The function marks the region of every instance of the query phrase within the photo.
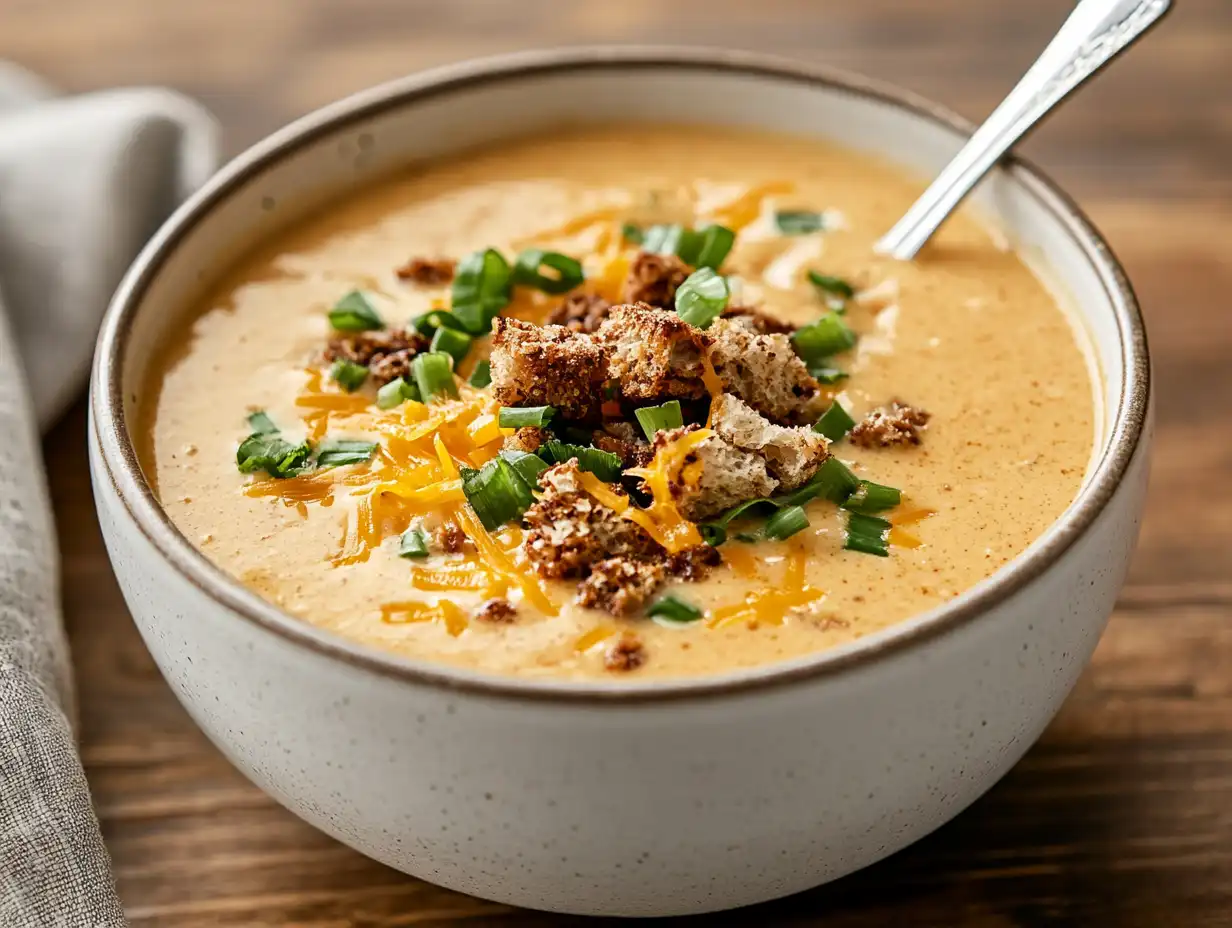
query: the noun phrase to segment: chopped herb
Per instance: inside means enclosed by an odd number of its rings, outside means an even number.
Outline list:
[[[427,538],[424,532],[418,528],[410,528],[401,535],[398,553],[400,557],[409,558],[420,558],[429,556],[429,550],[427,544]]]
[[[548,406],[538,406],[534,407],[501,407],[498,414],[498,425],[503,428],[543,427],[551,420],[556,411],[554,407]]]
[[[463,330],[474,335],[486,334],[490,329],[492,320],[510,302],[511,274],[508,263],[497,250],[488,249],[472,253],[458,263],[452,287],[452,314]]]
[[[672,626],[690,623],[702,618],[704,612],[672,595],[664,595],[647,609],[647,616],[661,621],[660,623]]]
[[[534,248],[525,250],[519,254],[513,272],[513,283],[534,288],[550,294],[563,294],[583,283],[585,275],[581,264],[578,260],[557,252],[549,252]],[[542,268],[546,268],[552,273],[544,273]]]
[[[755,543],[760,541],[762,539],[756,533],[744,532],[740,532],[733,536],[734,539],[743,543]]]
[[[372,456],[378,447],[378,443],[359,440],[335,440],[321,443],[318,447],[316,461],[318,467],[332,467],[367,462]]]
[[[778,507],[779,503],[770,498],[755,498],[741,503],[725,511],[715,520],[698,525],[699,532],[705,543],[715,547],[722,545],[727,539],[727,528],[732,521],[754,510],[765,506]]]
[[[675,298],[675,305],[677,313],[683,321],[702,329],[707,328],[723,311],[727,306],[730,296],[727,280],[710,268],[706,267],[696,271],[683,282],[678,289]]]
[[[861,480],[857,489],[842,503],[842,507],[850,511],[865,514],[872,514],[891,509],[899,505],[901,501],[901,491],[896,488],[878,484],[867,480]]]
[[[246,418],[254,435],[270,434],[279,432],[278,428],[264,410],[256,410]]]
[[[468,380],[469,385],[476,388],[485,388],[491,385],[491,366],[489,360],[482,360],[477,362]]]
[[[538,456],[528,452],[513,450],[500,451],[498,455],[508,461],[531,488],[536,489],[538,485],[538,476],[549,466]]]
[[[860,487],[860,480],[838,458],[830,456],[821,466],[805,486],[813,489],[813,495],[841,505]]]
[[[889,556],[888,534],[891,528],[891,523],[879,517],[853,512],[848,515],[844,548],[846,549],[883,557]]]
[[[459,394],[452,372],[452,358],[449,354],[441,352],[427,352],[415,356],[412,363],[412,372],[423,402],[431,402],[442,397],[457,398]]]
[[[640,408],[635,411],[636,417],[648,441],[653,441],[657,432],[683,427],[683,419],[681,405],[678,400],[672,400],[658,406]]]
[[[850,375],[846,372],[840,369],[825,365],[808,368],[810,373],[819,383],[826,385],[832,385],[847,379]]]
[[[735,240],[735,233],[729,228],[716,224],[710,224],[691,229],[678,224],[665,225],[653,225],[643,231],[629,224],[624,227],[624,238],[642,246],[645,251],[660,254],[674,254],[686,263],[698,268],[709,268],[717,270],[730,252]],[[629,232],[633,232],[639,237],[633,238]]]
[[[242,442],[237,450],[237,466],[240,472],[246,474],[262,470],[272,477],[282,479],[298,475],[311,467],[309,460],[312,450],[307,442],[293,444],[285,440],[276,432],[256,432]]]
[[[815,271],[809,270],[808,275],[809,282],[823,294],[837,297],[844,301],[852,298],[855,293],[854,287],[847,281],[839,277],[821,274]]]
[[[776,211],[774,219],[777,228],[783,235],[804,235],[824,230],[827,226],[824,213],[812,211],[794,210]]]
[[[778,540],[785,540],[808,526],[809,522],[803,506],[795,505],[782,508],[767,520],[763,529],[763,534],[768,538]]]
[[[602,480],[609,483],[619,481],[622,470],[620,458],[614,454],[590,447],[550,440],[540,448],[537,454],[550,464],[562,463],[575,458],[580,469],[593,473]]]
[[[844,438],[855,425],[855,421],[836,399],[814,425],[813,430],[823,435],[832,442],[836,442]]]
[[[367,367],[345,359],[337,359],[330,369],[330,377],[342,387],[346,392],[353,392],[361,386],[367,379],[369,372]]]
[[[463,332],[442,326],[435,331],[430,344],[430,350],[434,352],[442,352],[452,356],[455,365],[461,362],[471,348],[472,338]]]
[[[395,408],[407,400],[420,401],[420,393],[416,384],[403,377],[399,377],[382,386],[377,393],[377,406],[381,409],[390,409]]]
[[[439,328],[444,328],[465,331],[460,321],[450,312],[437,309],[413,318],[410,323],[419,333],[428,338],[432,338]]]
[[[630,243],[640,245],[644,243],[644,234],[642,229],[637,225],[630,223],[625,223],[622,227],[622,238]]]
[[[838,314],[828,313],[815,321],[796,330],[791,336],[791,340],[798,355],[811,367],[816,366],[821,367],[830,356],[852,349],[856,342],[856,336]]]
[[[462,489],[468,501],[485,528],[491,531],[520,517],[534,502],[532,487],[513,464],[505,458],[498,456],[485,463],[481,469],[461,468]]]
[[[363,292],[355,290],[342,297],[329,312],[329,322],[336,331],[354,332],[384,329],[384,322]]]

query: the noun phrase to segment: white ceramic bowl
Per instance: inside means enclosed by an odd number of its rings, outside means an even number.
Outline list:
[[[729,52],[626,48],[573,50],[502,58],[412,76],[324,108],[263,141],[226,167],[161,229],[122,284],[103,326],[93,378],[90,447],[100,521],[124,595],[153,656],[189,713],[236,766],[294,813],[356,849],[405,872],[474,895],[535,908],[590,914],[665,915],[718,910],[783,896],[837,878],[900,849],[956,815],[1000,778],[1038,737],[1074,684],[1096,645],[1126,572],[1145,493],[1149,440],[1149,376],[1143,327],[1131,289],[1105,243],[1070,201],[1034,168],[1012,159],[977,193],[977,203],[1069,296],[1098,354],[1106,413],[1099,453],[1079,498],[1045,535],[1002,571],[942,607],[844,647],[785,663],[700,679],[663,682],[559,683],[507,679],[404,659],[344,641],[278,611],[217,569],[191,546],[162,512],[134,457],[131,436],[148,364],[204,287],[250,246],[332,199],[409,165],[550,126],[637,118],[808,131],[932,174],[957,150],[969,128],[949,113],[903,93],[846,75]]]

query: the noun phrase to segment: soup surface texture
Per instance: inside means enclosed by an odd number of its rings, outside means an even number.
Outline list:
[[[280,609],[342,636],[415,658],[522,676],[632,680],[713,673],[804,655],[861,637],[950,600],[1008,563],[1062,514],[1080,487],[1092,450],[1098,415],[1084,338],[1019,258],[969,216],[959,214],[913,263],[873,255],[872,245],[921,191],[921,183],[869,158],[808,140],[723,130],[628,126],[527,139],[430,166],[339,203],[250,255],[205,299],[149,383],[142,427],[144,468],[172,521],[205,556]],[[735,233],[734,247],[719,262],[731,306],[753,306],[789,329],[835,318],[858,336],[856,345],[812,365],[823,381],[791,443],[835,400],[858,422],[879,407],[897,424],[871,422],[861,443],[843,436],[828,451],[857,477],[901,490],[900,502],[863,528],[889,547],[886,557],[844,547],[850,514],[821,494],[802,502],[807,525],[782,540],[764,535],[769,509],[729,523],[718,567],[654,569],[629,600],[598,596],[607,609],[578,605],[579,584],[596,560],[584,557],[567,578],[545,577],[525,548],[533,528],[516,517],[484,530],[458,480],[458,468],[480,468],[521,439],[500,425],[492,390],[465,383],[490,350],[491,337],[475,337],[457,365],[459,399],[418,402],[415,387],[387,387],[378,406],[379,356],[366,372],[333,364],[373,335],[353,330],[373,308],[388,332],[452,301],[448,264],[408,266],[410,259],[459,259],[491,247],[509,260],[531,247],[578,258],[587,278],[575,292],[622,303],[641,248],[674,249],[652,239],[673,224],[700,229],[719,224]],[[598,385],[592,415],[631,421],[615,431],[673,480],[706,481],[686,435],[662,436],[653,462],[623,388]],[[283,477],[237,470],[237,448],[252,433],[273,430],[278,453],[308,440],[315,456]],[[562,304],[555,271],[541,266],[539,283],[516,277],[501,315],[542,324]],[[588,473],[570,498],[639,510],[650,502],[633,481],[633,502]],[[676,530],[683,548],[700,540],[692,524],[668,524],[681,510],[672,503],[652,510],[657,541]],[[683,396],[683,419],[707,427],[707,401],[719,394],[708,372],[704,393]],[[560,408],[548,425],[563,442],[590,443]],[[645,607],[668,595],[697,610],[672,616],[647,617]],[[329,312],[351,291],[360,291],[359,316]],[[410,351],[384,358],[388,369],[427,347],[410,335]],[[896,420],[893,399],[930,416]],[[696,242],[676,249],[700,264]],[[683,294],[658,300],[673,313]]]

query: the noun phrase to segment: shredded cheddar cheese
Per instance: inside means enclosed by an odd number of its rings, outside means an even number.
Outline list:
[[[645,509],[637,509],[627,505],[621,516],[637,523],[670,553],[676,553],[702,544],[702,538],[695,524],[681,514],[675,502],[671,488],[673,483],[682,477],[682,471],[691,452],[700,444],[715,434],[709,429],[700,429],[684,435],[666,444],[658,450],[648,467],[631,469],[626,472],[643,479],[652,496],[652,505]],[[700,471],[694,471],[687,476],[695,482],[700,476]]]
[[[710,612],[707,623],[710,628],[719,629],[742,623],[753,625],[782,625],[791,610],[819,602],[825,595],[824,591],[809,586],[805,581],[805,571],[807,556],[806,548],[798,542],[791,544],[789,553],[785,559],[785,571],[781,583],[773,589],[752,591],[745,596],[742,602],[718,608]]]

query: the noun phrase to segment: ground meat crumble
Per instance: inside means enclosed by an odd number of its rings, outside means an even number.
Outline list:
[[[457,553],[462,551],[467,541],[467,536],[460,526],[452,521],[447,521],[438,526],[432,533],[432,539],[435,546],[440,550],[447,553]]]
[[[507,599],[495,598],[484,602],[474,611],[473,616],[476,620],[488,622],[495,624],[510,624],[516,619],[517,610]]]
[[[371,375],[378,384],[383,384],[409,373],[411,362],[417,353],[428,350],[429,340],[417,332],[403,329],[365,332],[331,338],[323,354],[325,362],[345,360],[368,367]]]
[[[884,447],[895,445],[919,445],[921,441],[921,431],[926,428],[932,415],[923,410],[894,399],[888,407],[881,407],[870,412],[848,435],[852,443],[863,448]]]
[[[594,333],[607,316],[612,304],[604,298],[596,294],[586,293],[576,293],[566,298],[547,318],[547,323],[566,327],[572,331]]]
[[[456,263],[453,259],[416,257],[411,259],[404,265],[396,270],[396,275],[400,280],[412,282],[424,286],[439,286],[450,283],[454,277]]]

